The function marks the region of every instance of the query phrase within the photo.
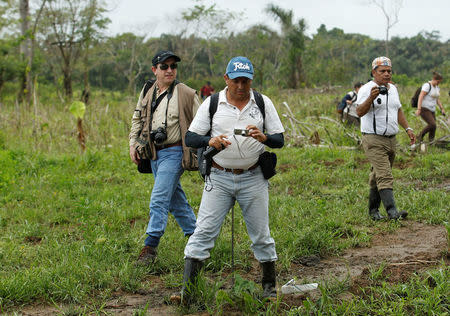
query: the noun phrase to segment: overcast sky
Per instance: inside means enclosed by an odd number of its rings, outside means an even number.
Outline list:
[[[385,39],[386,19],[380,8],[372,4],[370,0],[279,0],[275,1],[263,0],[232,0],[222,1],[202,0],[205,5],[216,3],[218,9],[229,10],[239,14],[239,24],[235,23],[234,31],[245,30],[251,25],[260,23],[268,25],[273,29],[278,30],[278,24],[268,15],[264,11],[268,3],[273,3],[285,9],[292,9],[294,13],[294,19],[304,18],[307,24],[307,35],[316,34],[317,28],[324,23],[329,30],[335,27],[343,29],[345,33],[358,33],[367,35],[375,39]],[[172,0],[167,2],[150,0],[108,0],[109,10],[108,16],[112,21],[108,30],[108,36],[129,31],[143,36],[156,37],[163,33],[176,33],[176,26],[175,19],[181,17],[181,12],[192,7],[197,3],[193,0]],[[424,30],[430,32],[434,30],[439,31],[441,36],[441,41],[446,41],[450,39],[450,0],[403,0],[403,5],[399,12],[399,22],[390,29],[390,36],[412,37]],[[392,2],[399,0],[384,0],[386,8],[389,12]]]

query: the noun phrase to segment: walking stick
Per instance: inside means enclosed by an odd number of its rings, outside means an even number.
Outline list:
[[[234,203],[231,209],[231,231],[232,229],[231,236],[231,253],[232,251],[231,258],[231,266],[232,280],[232,284],[233,288],[235,284],[234,265]]]

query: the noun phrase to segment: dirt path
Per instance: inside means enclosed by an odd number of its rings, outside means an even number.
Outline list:
[[[370,247],[348,249],[341,256],[321,259],[314,257],[301,258],[298,263],[292,264],[289,274],[283,272],[279,277],[279,287],[286,281],[294,277],[298,279],[321,283],[327,280],[344,280],[350,277],[351,287],[351,292],[357,294],[360,288],[370,284],[369,278],[371,269],[384,265],[384,272],[390,282],[404,282],[410,277],[412,273],[428,269],[439,264],[442,258],[449,265],[449,246],[446,229],[442,226],[436,226],[410,221],[404,221],[401,227],[392,233],[383,233],[373,236]],[[152,277],[154,286],[150,293],[138,294],[117,293],[115,298],[107,303],[104,310],[114,315],[131,315],[137,310],[149,305],[147,309],[148,315],[178,315],[176,307],[165,304],[164,300],[170,293],[163,285],[159,277]],[[30,306],[21,310],[22,315],[53,315],[59,312],[56,308],[41,306]],[[291,306],[299,306],[305,295],[289,295],[282,300]],[[245,278],[258,282],[260,273],[256,261],[254,266],[248,274],[240,274]]]

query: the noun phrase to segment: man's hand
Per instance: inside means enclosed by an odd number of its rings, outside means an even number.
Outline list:
[[[410,130],[407,130],[407,133],[410,139],[410,145],[411,145],[415,144],[416,140],[416,138],[412,130],[408,129]]]
[[[134,164],[135,163],[137,165],[139,164],[140,158],[138,153],[135,147],[134,146],[130,146],[130,157]]]
[[[267,136],[254,125],[249,125],[245,128],[249,130],[249,136],[252,137],[262,143],[263,143],[267,140]]]
[[[370,94],[366,100],[357,106],[356,111],[357,115],[360,117],[361,117],[367,114],[369,111],[371,107],[373,102],[379,94],[379,90],[377,86],[373,86],[370,92]]]
[[[372,103],[380,93],[379,92],[379,87],[375,86],[373,88],[372,86],[371,92],[369,97],[371,100]]]
[[[214,147],[218,150],[221,150],[229,146],[231,143],[227,138],[227,136],[222,134],[222,135],[217,136],[210,139],[208,143],[209,146]]]
[[[415,116],[420,116],[421,112],[421,109],[417,109],[415,113],[417,115]]]

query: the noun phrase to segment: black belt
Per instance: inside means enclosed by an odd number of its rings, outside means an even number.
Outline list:
[[[237,169],[225,168],[221,166],[214,161],[212,161],[212,167],[217,168],[215,169],[223,170],[227,172],[231,172],[231,173],[239,175],[245,172],[245,171],[252,170],[258,167],[258,163],[255,164],[247,169]]]
[[[381,135],[373,133],[366,133],[362,132],[362,135],[374,135],[390,138],[392,138],[396,136],[396,134],[392,135]]]
[[[170,144],[159,145],[155,145],[156,150],[159,150],[172,147],[177,146],[182,146],[182,141],[178,141],[178,142]]]

